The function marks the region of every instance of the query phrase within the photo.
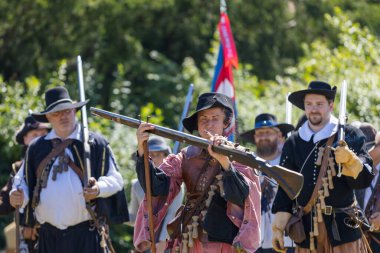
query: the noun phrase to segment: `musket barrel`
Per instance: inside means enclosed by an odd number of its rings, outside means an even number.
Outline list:
[[[91,176],[91,169],[90,150],[90,146],[88,142],[89,140],[89,132],[88,127],[87,116],[86,105],[85,105],[81,108],[82,136],[84,151],[84,170],[85,170],[83,182],[85,186],[87,185]],[[78,80],[79,94],[80,98],[80,102],[84,102],[85,100],[84,82],[81,56],[77,56],[77,60]]]
[[[295,199],[300,192],[303,186],[303,178],[302,174],[293,171],[280,166],[274,166],[270,165],[264,160],[258,157],[242,148],[233,148],[228,145],[221,145],[219,146],[211,146],[214,152],[227,156],[232,160],[261,171],[266,175],[276,180],[279,185],[287,194],[291,199]],[[148,132],[167,138],[206,149],[210,144],[209,140],[196,136],[177,131],[172,129],[156,125],[154,125],[154,129]],[[141,122],[140,120],[117,114],[96,108],[91,107],[90,110],[93,115],[99,116],[134,128],[138,128]]]

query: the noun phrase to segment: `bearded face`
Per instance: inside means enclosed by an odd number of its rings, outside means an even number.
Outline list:
[[[326,98],[325,96],[316,94],[307,94],[304,99],[305,113],[308,119],[311,126],[318,127],[322,127],[329,121],[332,109],[333,109],[333,102],[329,102]]]
[[[281,137],[281,135],[280,131],[276,128],[261,128],[263,129],[258,129],[256,130],[254,135],[256,147],[256,151],[257,155],[265,159],[265,158],[270,157],[277,153],[279,146],[279,141]]]
[[[257,154],[261,157],[264,157],[271,156],[277,152],[278,148],[277,138],[276,140],[264,139],[263,139],[256,143],[257,147],[257,151],[256,149]]]

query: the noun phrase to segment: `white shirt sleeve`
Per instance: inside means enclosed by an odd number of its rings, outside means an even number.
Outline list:
[[[106,176],[99,177],[98,181],[99,191],[99,197],[101,198],[105,198],[110,196],[121,190],[122,190],[124,182],[122,177],[119,171],[117,171],[116,166],[114,159],[113,159],[110,154],[109,159],[109,168],[108,172]]]
[[[21,189],[23,191],[24,195],[24,200],[22,205],[20,208],[20,213],[23,213],[23,209],[25,208],[29,201],[29,190],[27,185],[25,181],[24,174],[24,162],[21,167],[17,173],[14,177],[13,183],[12,185],[12,189],[9,194],[10,196],[12,193],[12,192],[16,191],[19,189]]]
[[[131,192],[131,201],[128,208],[129,212],[130,220],[128,224],[133,225],[134,225],[136,217],[140,204],[137,193],[136,188],[138,186],[139,182],[137,179],[133,179],[132,181]]]

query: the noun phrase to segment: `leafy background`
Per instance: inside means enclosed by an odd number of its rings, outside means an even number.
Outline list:
[[[219,44],[216,29],[219,16],[219,1],[183,0],[179,1],[169,0],[75,0],[58,1],[40,0],[34,1],[20,0],[16,1],[0,1],[0,183],[4,184],[9,174],[11,162],[20,159],[21,149],[15,144],[14,135],[29,110],[39,111],[44,108],[43,94],[46,89],[59,85],[66,86],[74,99],[78,98],[76,64],[76,56],[81,55],[84,62],[84,73],[87,98],[91,98],[90,105],[134,117],[140,114],[144,117],[152,114],[152,122],[172,128],[177,129],[189,83],[194,83],[195,89],[194,99],[202,92],[209,91]],[[355,1],[343,0],[280,0],[230,0],[227,4],[240,62],[238,69],[234,71],[238,112],[239,132],[252,128],[255,116],[263,112],[275,113],[280,121],[285,121],[285,102],[288,92],[305,88],[309,81],[319,79],[340,87],[343,80],[348,80],[349,86],[348,108],[349,121],[358,120],[371,122],[379,128],[379,60],[380,48],[378,35],[380,30],[379,1],[359,0]],[[135,176],[131,155],[136,149],[135,130],[100,118],[90,117],[90,129],[100,132],[108,138],[114,151],[125,180],[128,199],[131,179]],[[123,224],[112,228],[112,238],[118,253],[131,249],[133,228]],[[293,107],[293,124],[303,112]],[[0,227],[4,227],[13,217],[0,217]],[[0,248],[4,248],[4,238],[0,236]]]

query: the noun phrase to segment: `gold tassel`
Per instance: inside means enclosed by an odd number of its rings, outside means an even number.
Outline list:
[[[317,217],[318,223],[319,223],[323,222],[323,218],[321,208],[321,204],[319,203],[316,204],[317,208]]]
[[[104,248],[102,249],[106,248],[106,244],[105,235],[104,229],[103,227],[101,233],[100,237],[101,235],[101,239],[100,244],[101,248]]]
[[[318,219],[315,215],[313,218],[314,235],[317,236],[319,235],[318,224]]]
[[[334,189],[332,174],[332,172],[330,168],[327,172],[328,174],[328,182],[329,188],[330,190]]]
[[[188,235],[187,233],[183,233],[182,236],[183,240],[182,238],[182,253],[188,253],[188,242],[187,237],[188,239]]]
[[[315,251],[315,246],[314,237],[314,233],[312,232],[310,232],[310,251]]]
[[[315,163],[315,165],[316,165],[320,166],[322,162],[322,159],[325,148],[323,147],[319,147],[319,150],[317,159]]]
[[[187,224],[188,232],[188,241],[189,239],[188,244],[189,248],[192,248],[194,245],[194,243],[192,235],[192,226],[190,223],[188,226]]]
[[[215,192],[211,190],[211,191],[208,192],[208,197],[206,201],[206,207],[209,207],[211,203],[213,197],[215,193]]]
[[[325,210],[326,207],[324,199],[324,191],[322,190],[318,190],[320,203],[321,205],[321,210]]]
[[[329,167],[331,170],[331,174],[333,177],[337,175],[336,173],[335,166],[335,162],[333,157],[329,157],[328,160]]]
[[[329,192],[328,187],[329,185],[327,181],[328,181],[328,178],[324,177],[322,179],[323,183],[324,195],[325,199],[327,197],[329,197]]]
[[[193,220],[192,225],[193,229],[192,230],[192,238],[197,239],[198,237],[198,227],[199,223],[198,222],[199,216],[193,216],[192,219]]]

